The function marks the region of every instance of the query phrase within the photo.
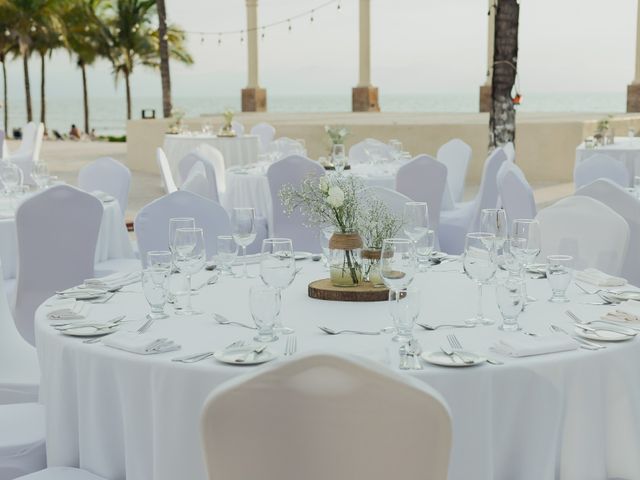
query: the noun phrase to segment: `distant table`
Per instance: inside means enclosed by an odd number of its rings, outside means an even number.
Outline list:
[[[163,148],[170,164],[172,172],[175,178],[179,178],[177,165],[181,159],[201,144],[205,143],[219,150],[223,155],[226,167],[246,165],[257,162],[259,150],[259,137],[256,135],[247,135],[235,137],[219,137],[214,135],[196,134],[166,134]]]
[[[640,137],[615,137],[613,144],[601,146],[594,148],[586,148],[584,142],[579,145],[576,149],[576,165],[596,154],[604,154],[613,158],[625,164],[629,172],[631,181],[636,175],[640,175]]]

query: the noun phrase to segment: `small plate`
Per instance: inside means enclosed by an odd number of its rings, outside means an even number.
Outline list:
[[[266,348],[260,355],[249,355],[258,345],[247,345],[215,352],[213,356],[217,361],[228,364],[239,365],[256,365],[268,362],[276,358],[275,354]]]
[[[480,364],[486,362],[486,358],[480,356],[469,352],[464,352],[464,355],[470,359],[473,359],[473,363],[465,363],[456,356],[451,357],[440,351],[436,351],[432,352],[425,352],[421,354],[422,359],[429,363],[441,366],[450,367],[468,367]]]
[[[79,326],[76,328],[67,328],[59,332],[64,335],[80,337],[92,337],[103,336],[114,332],[118,330],[119,325],[115,325],[110,328],[99,329],[91,327],[85,327]]]
[[[300,260],[304,260],[310,258],[313,254],[310,252],[299,251],[295,251],[294,254],[294,258],[296,261]]]
[[[629,340],[635,338],[635,335],[628,335],[621,333],[615,332],[607,329],[601,330],[596,326],[590,325],[594,328],[598,328],[598,333],[583,330],[579,327],[575,327],[575,331],[578,336],[588,339],[597,341],[612,342],[617,342]]]

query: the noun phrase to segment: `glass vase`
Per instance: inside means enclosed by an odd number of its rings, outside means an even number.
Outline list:
[[[362,266],[361,253],[363,244],[359,233],[342,233],[336,232],[332,236],[329,242],[329,257],[330,279],[333,285],[337,287],[352,287],[356,286],[362,282]]]
[[[384,287],[384,282],[381,275],[380,269],[381,249],[372,249],[368,248],[363,250],[361,254],[362,260],[363,277],[364,281],[369,282],[375,287]]]

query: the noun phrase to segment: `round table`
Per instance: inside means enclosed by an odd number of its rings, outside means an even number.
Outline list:
[[[390,336],[326,335],[317,326],[374,330],[390,324],[385,303],[341,303],[310,299],[307,295],[307,283],[327,275],[321,264],[306,260],[293,284],[284,292],[282,316],[284,323],[296,329],[298,352],[329,352],[362,356],[398,372],[424,381],[441,393],[451,409],[453,428],[450,480],[512,480],[640,478],[640,374],[640,347],[636,339],[595,351],[579,350],[522,358],[503,357],[492,351],[490,356],[504,360],[504,366],[486,364],[460,369],[424,365],[424,370],[399,371],[397,345]],[[45,314],[51,307],[41,306],[36,315],[37,345],[43,377],[41,388],[47,419],[47,454],[49,465],[81,466],[109,479],[145,480],[206,479],[200,443],[199,425],[201,409],[210,392],[225,381],[261,367],[228,366],[211,359],[190,365],[170,361],[173,357],[220,349],[238,339],[249,340],[255,333],[240,327],[217,324],[210,315],[214,311],[236,321],[251,322],[247,303],[249,286],[260,281],[223,277],[217,284],[205,287],[192,302],[207,314],[187,318],[174,316],[154,323],[148,332],[181,343],[181,351],[144,356],[117,350],[101,344],[84,344],[81,339],[63,336],[48,325]],[[446,263],[416,277],[414,284],[422,290],[421,321],[432,324],[461,322],[475,312],[476,286],[462,274],[460,263]],[[529,293],[541,299],[527,307],[520,322],[529,333],[548,334],[550,322],[570,329],[571,322],[564,312],[568,307],[585,320],[594,320],[610,308],[583,304],[591,299],[572,285],[567,293],[573,302],[559,305],[547,302],[550,291],[546,280],[528,280]],[[126,329],[138,329],[148,308],[138,285],[131,285],[104,305],[93,305],[89,318],[127,313]],[[466,350],[485,354],[499,338],[523,333],[505,333],[493,326],[454,330]],[[453,329],[430,331],[416,329],[415,334],[425,351],[436,351]],[[485,287],[486,314],[495,319],[499,316],[492,287]],[[285,341],[283,337],[268,348],[280,355],[276,361],[288,361],[282,355]]]

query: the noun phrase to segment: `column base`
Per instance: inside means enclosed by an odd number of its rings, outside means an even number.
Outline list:
[[[378,88],[373,86],[367,86],[363,87],[354,87],[352,90],[352,112],[379,112],[380,110],[378,99]]]
[[[246,88],[242,90],[242,112],[263,112],[267,111],[267,94],[266,89],[260,88]]]
[[[636,113],[640,111],[640,83],[638,84],[631,84],[627,86],[627,112],[631,113],[632,112]]]
[[[485,85],[480,86],[479,91],[479,112],[491,112],[492,94],[492,84]]]

